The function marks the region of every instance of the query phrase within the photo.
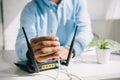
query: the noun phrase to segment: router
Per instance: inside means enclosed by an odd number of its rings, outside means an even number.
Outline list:
[[[32,48],[28,40],[24,27],[22,27],[23,32],[27,43],[28,51],[28,60],[24,61],[20,61],[17,63],[15,63],[16,66],[25,71],[29,73],[37,73],[43,71],[54,69],[60,68],[59,67],[59,65],[58,60],[50,60],[49,62],[49,60],[45,62],[37,62],[34,55]],[[77,31],[78,27],[77,25],[72,39],[69,51],[68,56],[66,60],[60,60],[60,64],[63,65],[68,66],[69,64],[72,52],[75,39],[75,38]]]

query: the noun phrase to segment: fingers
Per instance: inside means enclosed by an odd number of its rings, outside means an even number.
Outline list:
[[[58,57],[64,60],[67,59],[68,53],[69,51],[70,50],[64,47],[58,46],[59,47],[54,47],[42,48],[42,49],[39,53],[39,50],[35,55],[37,56],[35,56],[37,61],[40,62],[42,62],[46,60],[51,59],[53,60],[58,58]]]
[[[59,46],[55,48],[58,50],[55,54],[55,56],[57,56],[61,58],[62,59],[67,59],[69,51],[70,50],[64,47]]]
[[[60,43],[57,41],[43,41],[39,42],[35,44],[32,45],[32,48],[35,53],[36,51],[42,49],[40,48],[49,47],[53,46],[51,47],[60,46]]]
[[[55,47],[60,46],[59,40],[58,37],[54,36],[42,36],[44,37],[39,37],[31,39],[30,44],[31,42],[31,46],[34,53],[35,57],[38,62],[43,61],[49,59],[56,58],[57,55],[53,54],[55,53],[59,50]]]
[[[57,53],[59,51],[58,48],[59,47],[46,47],[44,48],[43,48],[37,52],[35,53],[35,57],[38,63],[39,62],[43,62],[43,61],[51,59],[51,60],[56,59],[60,56],[54,53]]]
[[[59,41],[59,38],[55,36],[44,36],[42,37],[32,38],[30,42],[32,43],[36,43],[42,41]]]
[[[57,41],[42,41],[36,44],[39,46],[59,46],[61,44]]]
[[[35,57],[37,58],[42,56],[46,56],[54,53],[58,51],[55,47],[44,47],[46,48],[42,48],[42,49],[35,52]]]
[[[45,56],[41,56],[37,58],[36,57],[37,62],[42,62],[46,60],[53,59],[57,59],[55,58],[59,57],[53,54],[52,54]]]

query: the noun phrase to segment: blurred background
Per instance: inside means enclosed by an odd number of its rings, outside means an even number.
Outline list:
[[[94,33],[100,36],[101,39],[112,39],[117,41],[120,42],[120,0],[87,0],[88,6],[88,8],[92,22],[92,28]],[[18,30],[19,26],[19,21],[21,12],[23,8],[27,2],[32,1],[30,0],[0,0],[0,50],[4,49],[7,50],[14,50],[15,48],[15,43]]]

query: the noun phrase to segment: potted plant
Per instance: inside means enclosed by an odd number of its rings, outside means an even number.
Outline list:
[[[97,39],[99,40],[93,40],[90,44],[90,46],[94,47],[93,46],[96,48],[97,59],[98,63],[108,63],[110,57],[111,49],[119,44],[117,43],[119,42],[117,42],[113,40],[108,39],[104,40],[103,40]]]

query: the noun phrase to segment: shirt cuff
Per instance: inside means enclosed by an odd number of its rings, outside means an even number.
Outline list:
[[[75,50],[74,47],[72,51],[73,55],[72,58],[76,57],[75,56]],[[65,47],[69,49],[70,49],[70,46],[66,45]]]
[[[81,44],[77,42],[74,43],[74,48],[75,56],[74,57],[80,56],[80,55],[83,51],[84,50],[84,46]]]

